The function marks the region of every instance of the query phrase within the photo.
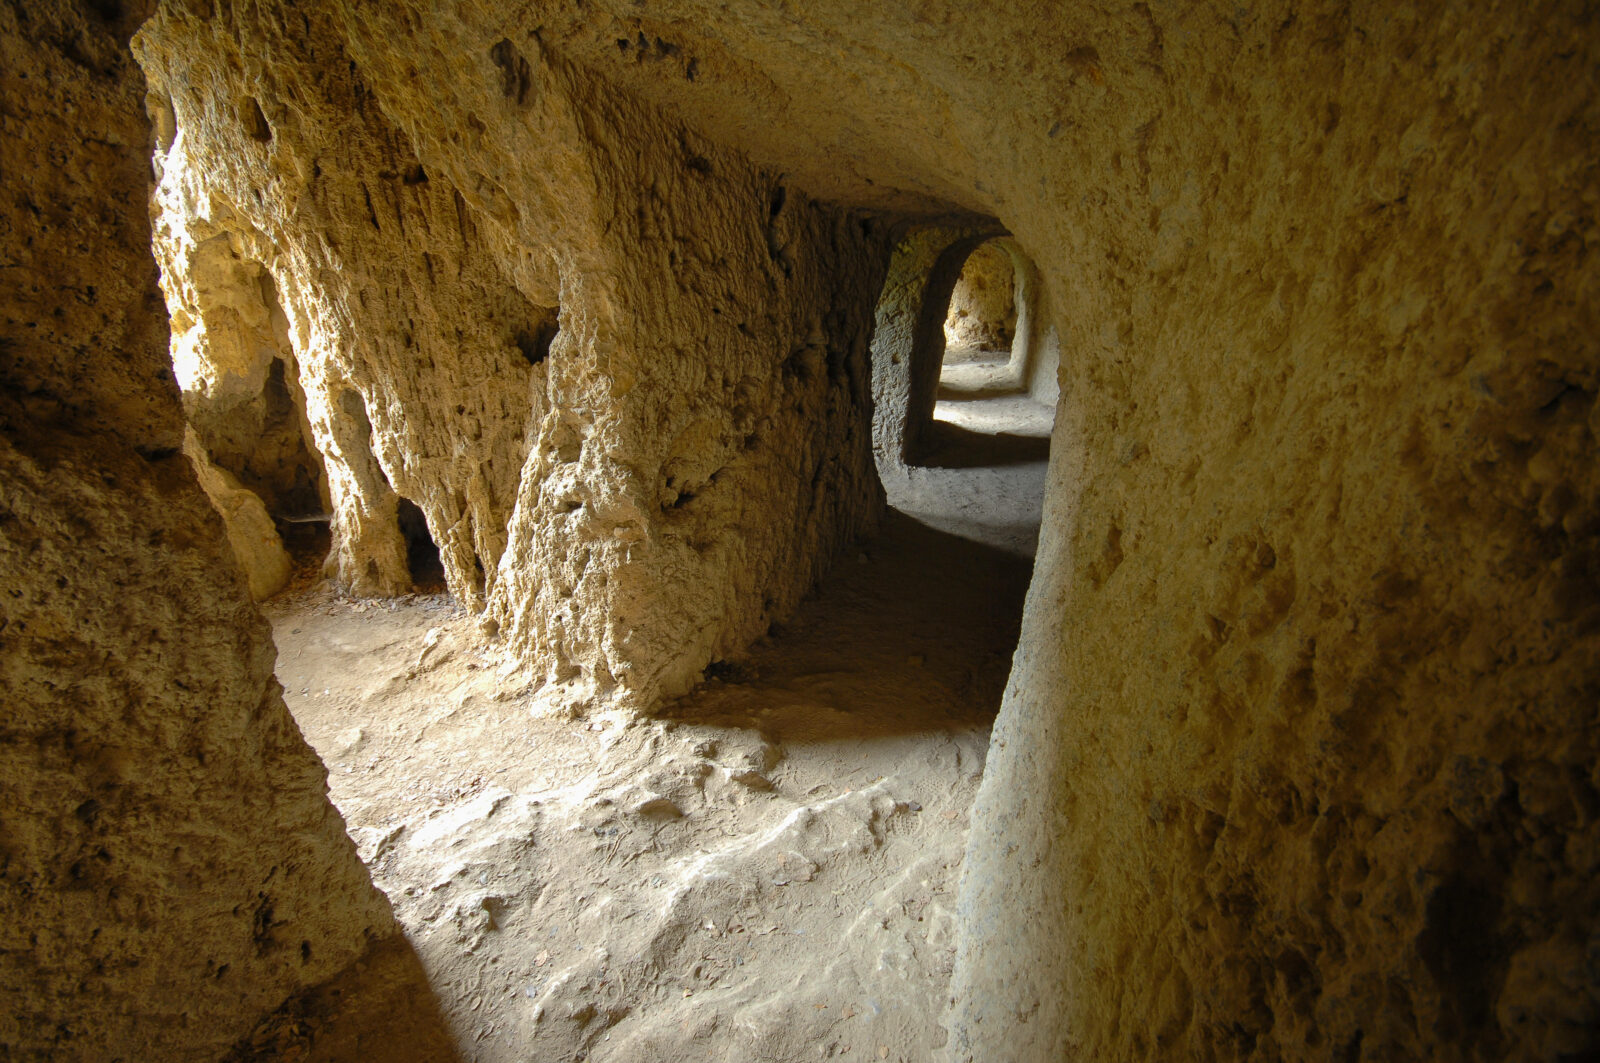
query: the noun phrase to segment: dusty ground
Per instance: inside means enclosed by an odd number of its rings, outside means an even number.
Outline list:
[[[547,711],[536,692],[508,690],[469,618],[444,594],[370,603],[337,597],[321,583],[268,602],[287,699],[301,727],[329,768],[331,794],[417,954],[373,959],[383,1010],[413,1013],[403,1035],[328,1018],[295,1026],[318,1058],[449,1058],[490,1061],[927,1060],[945,1035],[937,1023],[951,966],[953,897],[971,803],[1017,634],[1044,456],[1014,460],[1004,439],[987,441],[1009,465],[984,466],[984,439],[948,438],[949,467],[913,470],[912,484],[889,484],[893,511],[878,537],[840,567],[797,616],[653,720],[573,719]],[[370,985],[353,989],[348,1001],[375,999]]]
[[[949,347],[946,352],[941,369],[939,385],[939,398],[946,399],[999,397],[1026,391],[1019,371],[1009,366],[1010,351],[967,347]]]

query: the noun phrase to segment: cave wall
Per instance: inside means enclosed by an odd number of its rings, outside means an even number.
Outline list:
[[[142,77],[126,46],[144,13],[88,3],[0,3],[0,167],[6,195],[0,207],[0,254],[7,268],[0,298],[0,598],[0,1027],[0,1056],[10,1059],[216,1059],[282,999],[339,971],[395,926],[325,795],[325,771],[290,719],[272,675],[273,644],[181,445],[184,426],[149,240],[150,146]]]
[[[873,302],[887,261],[887,235],[872,219],[816,204],[777,175],[685,132],[648,105],[620,94],[588,71],[537,51],[537,39],[526,39],[546,96],[571,109],[567,137],[585,151],[588,215],[581,230],[562,222],[563,255],[582,264],[567,278],[586,316],[560,406],[523,472],[503,595],[490,605],[513,649],[538,650],[536,665],[548,680],[570,686],[574,697],[643,706],[690,689],[708,661],[736,657],[774,619],[789,615],[842,549],[875,527],[883,497],[871,463],[869,344]],[[494,153],[475,160],[431,139],[444,131],[428,101],[407,101],[415,136],[441,156],[528,179],[517,115],[502,107],[503,136]]]
[[[957,208],[995,216],[1039,267],[1062,358],[1046,526],[1017,662],[972,826],[951,1029],[956,1058],[1480,1058],[1592,1051],[1595,778],[1594,433],[1595,33],[1580,5],[1427,7],[1298,3],[1040,9],[1025,3],[872,7],[822,0],[804,9],[677,0],[641,10],[619,2],[586,4],[582,15],[545,10],[542,37],[831,200],[909,212]]]
[[[1595,143],[1594,36],[1569,8],[1420,14],[1298,5],[1237,20],[1223,12],[1131,19],[1120,34],[1090,30],[1069,128],[1106,123],[1073,169],[1024,157],[1018,169],[1066,185],[1075,171],[1099,180],[1055,190],[1056,222],[1000,216],[1038,256],[1063,346],[1062,405],[1036,584],[969,849],[952,1023],[959,1059],[1148,1058],[1543,1059],[1594,1050],[1595,764],[1595,476],[1583,452],[1593,441]]]
[[[871,342],[872,436],[875,460],[881,476],[899,476],[916,460],[936,401],[939,375],[945,350],[945,310],[968,255],[995,231],[983,227],[912,223],[899,229],[877,301]]]
[[[163,277],[173,335],[173,365],[183,396],[185,418],[209,459],[241,481],[275,515],[293,516],[322,513],[329,502],[325,478],[307,415],[287,320],[271,277],[260,264],[241,258],[236,237],[223,233],[199,243],[185,240],[186,261],[170,260],[179,242],[168,229],[183,219],[161,213],[155,245],[163,249]]]
[[[183,218],[160,211],[154,245],[164,251],[163,286],[169,313],[173,370],[182,393],[185,431],[184,451],[194,465],[202,487],[223,520],[227,536],[256,600],[270,598],[287,584],[293,566],[274,518],[323,515],[330,505],[326,475],[314,439],[285,316],[270,275],[257,263],[241,258],[235,238],[223,233],[199,243],[187,242],[183,261],[173,261],[179,243],[169,230]],[[155,101],[157,144],[172,137],[170,112]]]
[[[1062,355],[1059,329],[1042,308],[1030,328],[1025,380],[1030,397],[1035,401],[1047,405],[1056,405],[1060,397],[1060,366]]]
[[[423,509],[452,590],[468,607],[481,608],[494,582],[530,434],[548,405],[544,379],[559,297],[554,271],[536,247],[514,252],[509,265],[491,251],[474,215],[447,181],[432,181],[341,55],[333,25],[313,8],[285,20],[266,10],[196,9],[163,6],[134,42],[157,120],[156,250],[177,329],[176,359],[196,365],[186,403],[214,458],[223,461],[214,439],[240,430],[241,419],[225,400],[231,394],[255,396],[271,361],[262,357],[262,311],[282,310],[292,375],[326,476],[334,540],[327,571],[353,594],[389,596],[412,589],[396,510],[404,497]],[[275,308],[252,289],[275,295]]]
[[[1060,337],[1047,290],[1037,267],[1015,243],[1008,240],[1005,245],[1013,257],[1017,289],[1017,338],[1012,348],[1009,369],[1018,383],[1034,401],[1050,406],[1056,405],[1060,395]]]
[[[243,574],[251,596],[256,601],[265,600],[285,588],[291,576],[293,563],[267,507],[259,493],[243,485],[233,473],[214,462],[190,423],[185,428],[183,451],[193,465],[201,488],[223,522],[226,537]]]
[[[392,528],[392,491],[422,506],[457,597],[480,608],[510,656],[572,704],[608,701],[642,707],[689,688],[710,660],[735,655],[806,592],[840,547],[873,527],[882,498],[870,463],[868,345],[874,297],[887,259],[887,236],[872,220],[820,205],[732,151],[698,139],[663,114],[546,50],[533,32],[399,6],[380,12],[312,4],[286,20],[264,11],[193,11],[173,2],[142,33],[137,52],[175,120],[158,203],[178,246],[226,231],[271,272],[295,326],[295,347],[335,500],[337,575],[361,594],[404,590],[392,536],[368,549],[362,528]],[[360,393],[379,475],[356,475],[362,434],[333,396]]]

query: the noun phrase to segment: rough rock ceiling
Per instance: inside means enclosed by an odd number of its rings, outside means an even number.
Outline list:
[[[847,205],[921,216],[1000,213],[1008,173],[1020,170],[1018,154],[1047,149],[1069,160],[1072,129],[1108,105],[1127,110],[1117,99],[1161,83],[1161,34],[1143,3],[1111,15],[1097,9],[1081,18],[1052,4],[952,5],[878,5],[841,2],[736,5],[678,0],[669,3],[527,4],[511,14],[490,15],[461,6],[426,18],[458,18],[479,33],[491,31],[530,49],[541,45],[673,110],[699,131],[785,173],[813,196]],[[442,39],[419,25],[422,16],[395,15],[411,32]]]

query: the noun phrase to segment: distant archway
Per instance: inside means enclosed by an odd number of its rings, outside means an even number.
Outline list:
[[[880,469],[924,465],[935,445],[934,412],[940,401],[1015,396],[1052,409],[1057,397],[1058,338],[1042,304],[1043,289],[1031,259],[1009,235],[994,229],[956,230],[929,227],[908,232],[895,251],[877,310],[873,345],[874,449]]]
[[[1006,361],[1010,355],[1018,324],[1016,265],[1000,241],[990,241],[980,245],[968,255],[953,290],[944,324],[946,365],[985,361]]]
[[[419,506],[408,498],[398,497],[397,502],[397,518],[400,530],[405,542],[407,566],[412,583],[416,590],[427,593],[445,591],[445,576],[439,548],[429,530],[425,515]]]

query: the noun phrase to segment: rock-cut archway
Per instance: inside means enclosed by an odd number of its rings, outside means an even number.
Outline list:
[[[1026,393],[1035,401],[1053,407],[1058,396],[1059,340],[1036,266],[1014,238],[986,225],[962,229],[922,226],[904,230],[895,249],[877,308],[873,345],[874,451],[881,473],[889,475],[924,464],[933,445],[934,409],[941,397]],[[947,367],[947,354],[955,347],[959,364]]]

